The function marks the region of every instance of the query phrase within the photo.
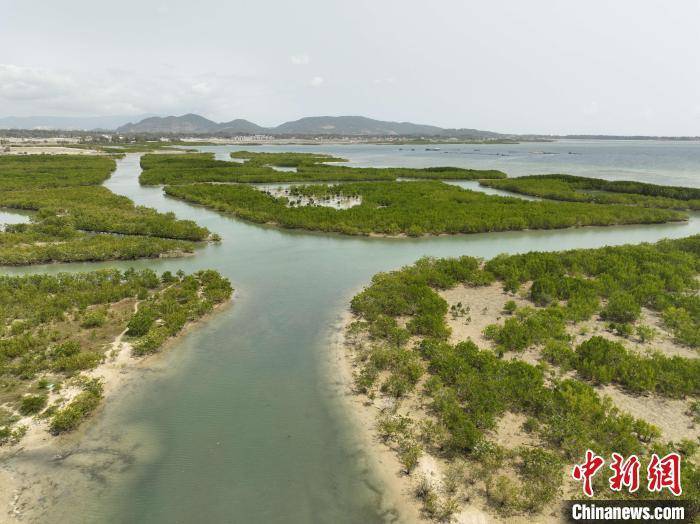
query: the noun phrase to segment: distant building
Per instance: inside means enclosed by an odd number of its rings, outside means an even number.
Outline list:
[[[241,135],[233,136],[231,140],[239,142],[260,141],[270,141],[274,139],[274,137],[269,135],[255,134],[257,135]]]

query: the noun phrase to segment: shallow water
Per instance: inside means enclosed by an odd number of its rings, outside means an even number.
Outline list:
[[[504,171],[510,176],[521,176],[530,174],[565,173],[599,178],[636,180],[653,183],[697,187],[700,182],[700,141],[684,141],[560,140],[555,142],[481,145],[457,144],[440,145],[440,151],[426,151],[427,146],[375,145],[362,144],[350,145],[319,145],[297,146],[268,145],[254,147],[254,151],[269,152],[284,151],[321,152],[339,156],[349,160],[349,165],[361,167],[411,167],[452,166],[479,169],[496,169]],[[227,159],[229,152],[246,148],[233,145],[197,148],[203,151],[215,151],[219,159]]]
[[[288,522],[382,522],[395,517],[381,497],[382,486],[340,404],[336,387],[328,377],[328,337],[351,296],[377,272],[408,264],[425,255],[491,257],[499,253],[566,249],[648,241],[700,233],[700,218],[694,214],[689,223],[485,234],[417,239],[371,239],[288,231],[243,222],[164,196],[160,188],[138,186],[138,155],[127,155],[105,186],[139,203],[194,220],[222,236],[222,243],[202,248],[194,257],[121,263],[56,265],[6,270],[10,273],[71,271],[110,267],[150,267],[157,271],[215,268],[231,279],[236,289],[235,303],[174,344],[152,368],[136,373],[136,379],[88,425],[79,447],[95,455],[117,457],[97,472],[81,463],[60,464],[45,457],[29,457],[24,460],[46,461],[45,474],[57,477],[63,496],[49,517],[55,522],[68,515],[76,522]],[[60,485],[61,469],[67,467],[85,475],[80,487]],[[396,156],[394,165],[425,162],[386,151]],[[335,148],[334,152],[356,159],[355,149]],[[204,148],[224,157],[234,148]],[[685,177],[683,166],[676,174],[662,176],[679,180]],[[529,147],[546,148],[547,143]]]
[[[29,223],[32,212],[22,210],[12,209],[0,208],[0,229],[9,224],[14,224]]]

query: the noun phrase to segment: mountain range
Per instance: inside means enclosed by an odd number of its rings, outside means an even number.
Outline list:
[[[401,122],[382,121],[360,116],[329,116],[307,117],[287,122],[275,127],[264,127],[243,119],[238,119],[227,122],[218,123],[195,114],[187,114],[182,116],[150,117],[135,123],[129,123],[116,129],[118,133],[209,134],[225,135],[248,134],[293,135],[332,135],[355,136],[389,136],[393,135],[410,136],[457,136],[481,138],[495,138],[505,136],[497,133],[472,129],[447,129],[435,126]]]

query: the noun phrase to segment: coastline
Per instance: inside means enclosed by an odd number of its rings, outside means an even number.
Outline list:
[[[381,495],[382,502],[391,505],[397,515],[396,522],[407,523],[426,523],[435,522],[423,513],[422,501],[414,495],[421,476],[425,477],[435,486],[440,485],[444,467],[439,459],[427,454],[422,456],[413,474],[406,474],[395,450],[381,441],[376,425],[378,415],[382,408],[382,398],[371,400],[365,395],[355,391],[353,374],[356,368],[346,335],[347,326],[356,318],[346,307],[340,315],[334,327],[331,343],[332,360],[329,364],[329,375],[338,388],[338,394],[346,415],[356,430],[356,435],[367,455],[368,465],[381,481],[385,490]],[[487,524],[507,522],[483,511],[477,505],[467,503],[449,521],[460,524]],[[510,521],[530,522],[530,520],[516,517]]]
[[[42,464],[33,464],[35,471],[19,470],[11,465],[10,461],[43,457],[50,461],[60,461],[68,457],[78,449],[85,434],[92,424],[102,413],[108,404],[118,399],[120,393],[139,376],[138,371],[143,372],[151,371],[181,338],[208,321],[225,308],[232,306],[236,295],[235,290],[230,299],[215,306],[209,313],[185,325],[178,334],[166,340],[156,353],[144,356],[135,356],[131,354],[132,344],[123,340],[127,328],[116,336],[110,349],[106,351],[104,361],[94,368],[82,374],[90,378],[101,378],[103,385],[103,396],[98,407],[74,431],[56,436],[50,435],[48,419],[38,420],[32,417],[24,417],[19,423],[27,426],[27,432],[18,443],[0,448],[0,507],[6,508],[0,515],[0,522],[26,521],[37,522],[40,514],[46,514],[46,498],[56,487],[53,479],[43,478]],[[70,387],[60,393],[67,403],[80,392],[80,388]],[[91,465],[85,464],[86,470]]]
[[[353,382],[354,367],[345,334],[347,327],[354,317],[346,307],[340,315],[333,328],[330,343],[330,355],[327,373],[331,381],[337,388],[337,395],[348,418],[356,431],[356,435],[368,460],[368,465],[382,483],[385,490],[381,495],[382,506],[389,506],[397,513],[395,521],[405,523],[418,523],[427,521],[421,515],[421,509],[418,501],[412,494],[414,479],[402,473],[402,467],[396,455],[391,449],[380,442],[376,429],[376,416],[379,410],[376,405],[365,405],[365,399],[354,391]]]

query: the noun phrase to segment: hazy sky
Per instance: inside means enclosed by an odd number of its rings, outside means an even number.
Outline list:
[[[117,2],[0,0],[0,116],[59,115],[81,116],[153,113],[166,114],[198,113],[218,121],[245,118],[267,126],[303,116],[354,114],[383,119],[510,132],[700,135],[700,0],[604,0],[419,1],[397,0],[179,1],[121,0]]]

